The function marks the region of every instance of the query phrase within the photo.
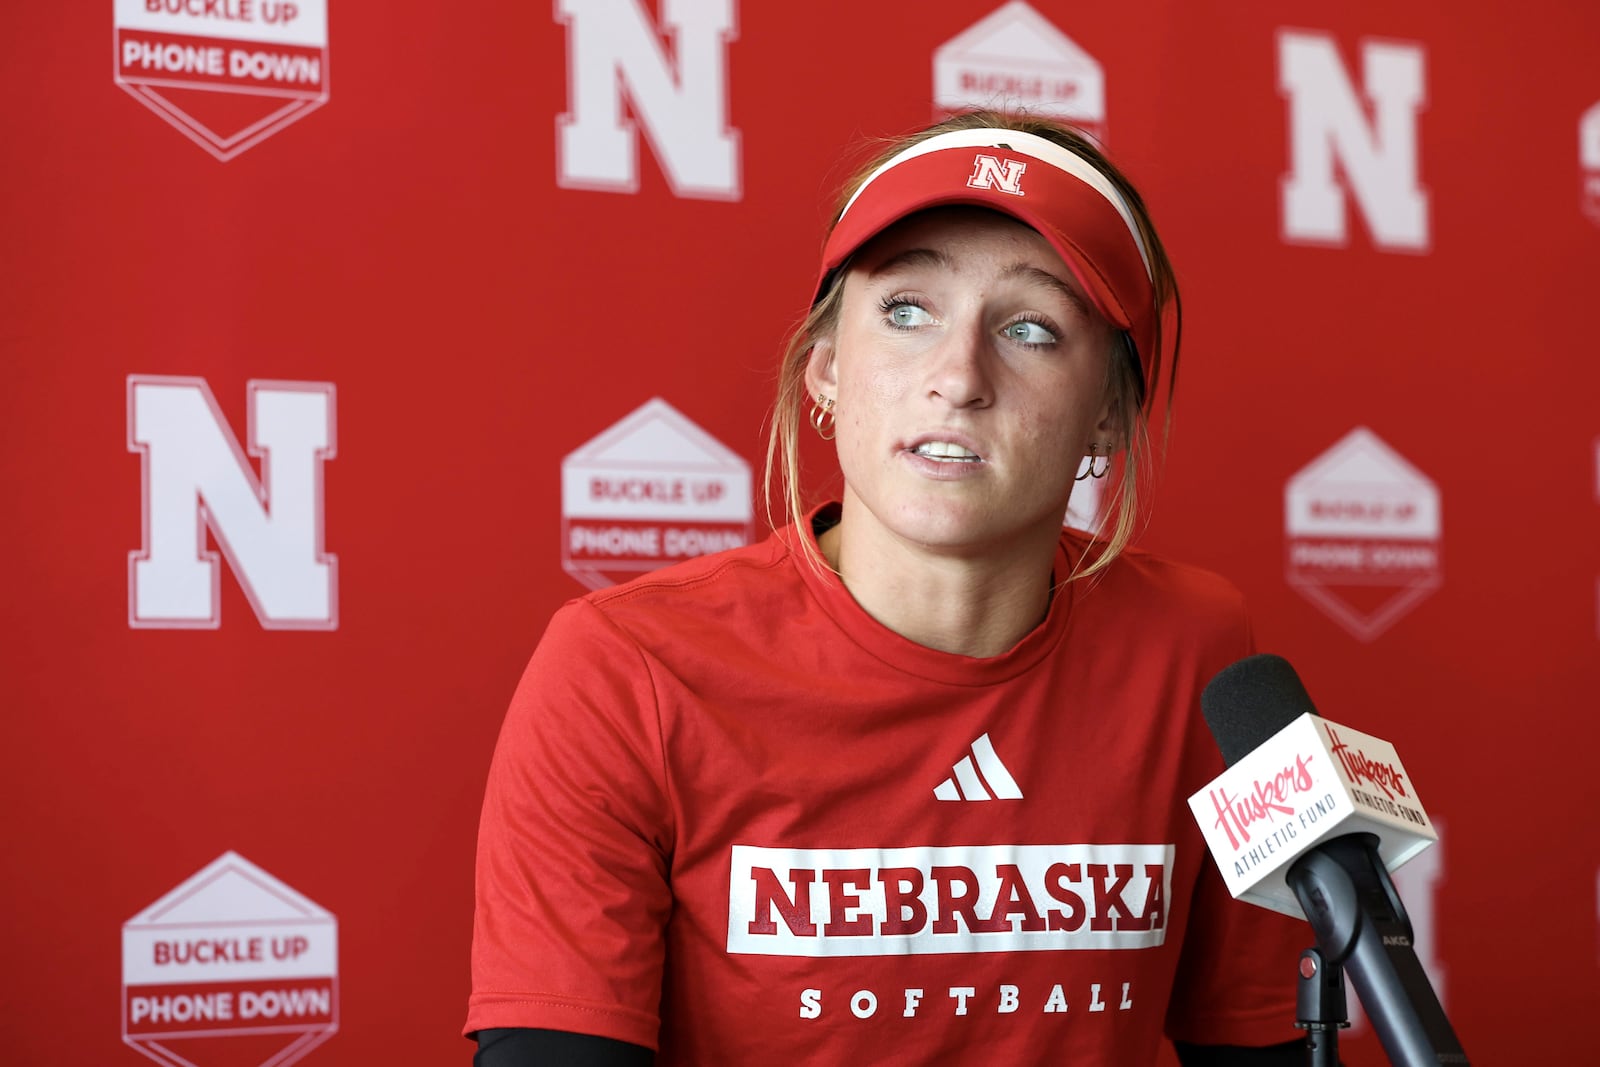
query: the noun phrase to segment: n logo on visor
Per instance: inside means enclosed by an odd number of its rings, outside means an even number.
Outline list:
[[[966,183],[969,187],[981,189],[997,189],[1002,192],[1018,196],[1025,195],[1019,183],[1026,168],[1026,162],[1014,160],[1003,161],[993,156],[980,154],[975,157],[975,170]]]

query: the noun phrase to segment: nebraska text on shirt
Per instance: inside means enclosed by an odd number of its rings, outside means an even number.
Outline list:
[[[818,957],[1077,949],[1138,949],[1164,943],[1174,846],[1170,844],[1037,844],[885,848],[795,849],[733,845],[729,889],[728,952],[746,954]]]

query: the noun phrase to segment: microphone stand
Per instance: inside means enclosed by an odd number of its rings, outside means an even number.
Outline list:
[[[1342,969],[1339,965],[1327,963],[1318,949],[1313,947],[1304,951],[1300,957],[1297,993],[1297,1028],[1307,1031],[1306,1042],[1308,1067],[1340,1067],[1338,1051],[1338,1029],[1349,1028]]]
[[[1293,862],[1286,877],[1310,922],[1325,963],[1322,971],[1347,969],[1390,1062],[1403,1067],[1433,1067],[1470,1064],[1412,947],[1412,928],[1402,902],[1378,854],[1376,835],[1361,833],[1330,838]]]

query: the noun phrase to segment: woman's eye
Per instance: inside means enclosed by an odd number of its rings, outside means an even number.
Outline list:
[[[1020,320],[1004,327],[1003,334],[1013,340],[1026,344],[1046,344],[1055,342],[1057,339],[1054,334],[1039,323],[1024,320]]]
[[[932,319],[924,308],[908,303],[897,303],[890,306],[888,310],[888,318],[895,327],[906,328],[928,324]]]

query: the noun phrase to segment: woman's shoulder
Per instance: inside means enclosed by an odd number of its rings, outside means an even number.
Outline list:
[[[660,633],[687,636],[713,629],[736,627],[751,617],[793,607],[804,586],[796,567],[805,565],[789,544],[790,529],[783,529],[744,546],[683,560],[578,598],[566,604],[552,621],[552,626],[613,629],[637,639]]]
[[[1096,617],[1098,625],[1110,625],[1115,619],[1136,620],[1139,627],[1150,635],[1167,630],[1172,638],[1234,640],[1251,630],[1245,596],[1233,582],[1214,571],[1142,548],[1129,546],[1101,573],[1083,580],[1087,587],[1077,599],[1082,608]],[[1094,550],[1088,535],[1069,529],[1064,534],[1072,559]]]
[[[791,555],[785,530],[777,531],[743,546],[691,557],[646,573],[623,583],[595,591],[584,598],[597,607],[609,611],[626,604],[667,600],[678,602],[694,599],[698,591],[725,585],[737,585],[761,580],[764,576],[788,566]]]
[[[1127,546],[1103,573],[1103,579],[1128,587],[1130,591],[1141,590],[1169,597],[1192,598],[1199,602],[1209,601],[1219,604],[1243,604],[1243,595],[1235,584],[1215,571],[1137,546]],[[1063,528],[1063,538],[1070,558],[1092,560],[1099,545],[1087,533],[1071,528]]]

